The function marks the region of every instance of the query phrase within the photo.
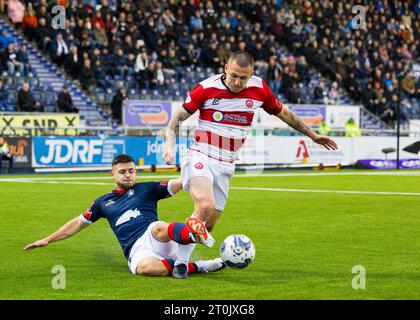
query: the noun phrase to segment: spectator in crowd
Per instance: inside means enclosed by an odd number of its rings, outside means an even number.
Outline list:
[[[186,46],[182,51],[182,53],[180,57],[181,63],[182,61],[183,66],[191,66],[196,65],[199,63],[200,55],[201,54],[200,49],[194,47],[194,44],[191,42],[186,45]],[[218,55],[220,59],[226,58],[224,53],[220,53],[220,56],[218,50]],[[228,60],[223,60],[226,61]]]
[[[80,72],[81,63],[79,55],[78,48],[75,44],[70,49],[70,54],[67,55],[64,61],[64,67],[67,72],[74,78],[78,77],[79,70]]]
[[[15,49],[14,43],[9,43],[8,47],[6,48],[2,54],[3,68],[8,70],[8,74],[11,76],[15,75],[16,68],[22,77],[24,74],[24,64],[18,60],[18,55]]]
[[[149,56],[146,48],[142,48],[140,53],[138,53],[136,59],[135,63],[134,70],[137,75],[138,82],[139,86],[139,88],[146,88],[146,83],[147,77],[146,72],[147,74],[147,67],[149,63]]]
[[[281,86],[282,69],[280,64],[276,61],[276,56],[271,56],[268,63],[268,67],[266,75],[266,81],[274,94],[278,94]]]
[[[25,11],[25,6],[21,1],[17,0],[8,0],[7,2],[8,12],[8,16],[14,24],[18,24],[19,25],[22,23]]]
[[[83,89],[89,92],[91,92],[92,87],[96,85],[96,81],[95,76],[93,70],[91,66],[91,60],[87,59],[85,59],[83,63],[83,65],[80,71],[79,72],[79,80]]]
[[[5,160],[9,161],[9,165],[8,170],[9,173],[13,172],[14,159],[12,153],[11,155],[10,150],[6,141],[4,138],[5,137],[0,137],[0,174],[2,170],[2,164],[3,160]]]
[[[106,78],[106,70],[102,64],[102,62],[100,59],[96,59],[94,63],[93,70],[95,77],[96,83],[98,87],[105,89],[108,87],[109,87],[109,83],[107,79]]]
[[[414,97],[416,89],[415,86],[415,82],[414,78],[411,73],[406,73],[401,81],[401,85],[404,92],[408,94],[410,97]]]
[[[165,74],[163,70],[163,66],[161,62],[157,61],[155,65],[156,74],[156,78],[157,82],[156,81],[157,87],[160,89],[162,89],[166,88],[167,82],[167,81],[165,78]]]
[[[31,3],[29,3],[24,15],[22,23],[23,33],[27,36],[29,41],[32,41],[35,37],[36,33],[35,29],[36,30],[38,26],[38,20],[36,16],[36,14],[33,8]]]
[[[30,91],[30,87],[28,82],[24,82],[21,89],[20,89],[18,93],[17,104],[17,111],[22,112],[41,112],[43,111],[43,107],[40,102],[35,100],[35,99]]]
[[[61,67],[63,63],[70,52],[69,47],[65,40],[64,40],[62,32],[58,32],[54,40],[51,41],[49,46],[50,46],[49,50],[51,59]]]
[[[17,53],[17,59],[23,66],[23,73],[20,75],[24,76],[28,76],[28,73],[31,67],[30,65],[28,53],[28,49],[26,44],[22,44],[19,49]]]
[[[100,46],[107,46],[108,44],[108,37],[103,27],[102,29],[100,22],[95,22],[94,27],[93,34],[95,39]]]
[[[13,43],[14,39],[11,37],[7,35],[6,31],[2,30],[0,30],[0,48],[1,50],[8,47],[9,43]]]
[[[322,104],[326,101],[324,101],[325,94],[324,96],[325,85],[324,81],[319,81],[318,85],[317,86],[314,90],[314,94],[313,103],[318,104]]]
[[[40,17],[38,21],[38,25],[36,29],[34,31],[34,37],[36,42],[38,46],[41,50],[46,51],[47,49],[47,45],[50,41],[51,37],[50,32],[50,30],[47,24],[47,21],[45,17]]]
[[[340,95],[338,87],[338,84],[335,80],[331,85],[331,86],[327,94],[327,103],[330,104],[337,104],[340,97]]]
[[[114,96],[111,103],[112,118],[118,122],[120,125],[122,122],[122,113],[123,103],[126,98],[127,100],[126,89],[124,85],[120,85],[120,87]]]
[[[382,97],[378,106],[380,119],[382,120],[390,126],[393,127],[395,118],[395,112],[393,108],[389,105],[389,103],[385,97]]]
[[[74,105],[69,90],[68,86],[64,85],[57,98],[57,105],[60,112],[67,113],[78,113],[79,111]]]

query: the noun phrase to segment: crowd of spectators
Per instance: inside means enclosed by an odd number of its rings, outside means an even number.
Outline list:
[[[32,40],[60,66],[80,81],[83,88],[90,91],[100,88],[105,89],[113,85],[112,80],[135,80],[135,89],[155,90],[168,89],[170,83],[185,81],[187,69],[198,68],[216,73],[221,73],[229,55],[234,51],[240,49],[247,50],[255,57],[257,74],[267,80],[275,93],[290,102],[312,103],[313,93],[307,88],[312,74],[317,72],[306,63],[305,57],[291,55],[278,43],[279,37],[267,28],[267,24],[248,20],[246,15],[251,10],[256,10],[255,5],[248,1],[199,1],[195,0],[169,1],[114,1],[110,0],[94,1],[72,1],[67,4],[65,28],[61,30],[55,30],[50,27],[54,17],[51,13],[53,6],[64,1],[52,1],[27,1],[22,27],[27,37]],[[270,9],[265,15],[271,15],[280,9],[281,1],[270,1]],[[336,89],[336,95],[328,102],[336,102],[343,93]],[[262,11],[266,10],[268,6],[263,6]],[[113,88],[118,89],[119,83]]]
[[[281,41],[286,44],[292,54],[306,56],[309,64],[316,67],[325,76],[335,81],[339,87],[345,88],[354,102],[362,104],[391,126],[396,118],[399,90],[401,90],[401,117],[404,122],[410,115],[419,117],[420,107],[418,103],[420,95],[419,75],[414,73],[414,69],[420,67],[419,55],[420,1],[346,1],[307,1],[291,0],[279,9],[273,19],[281,32]],[[355,5],[362,5],[365,11],[364,15],[365,21],[358,19],[352,9]],[[255,21],[262,21],[258,15],[253,15]]]
[[[403,94],[402,118],[408,118],[410,102],[419,98],[420,87],[413,73],[413,66],[419,62],[419,1],[414,0],[380,1],[344,1],[270,0],[260,1],[238,0],[227,1],[213,0],[161,0],[138,1],[129,0],[53,1],[40,0],[36,1],[25,1],[25,12],[21,25],[27,37],[32,40],[60,66],[80,82],[84,89],[92,92],[97,88],[105,89],[113,86],[114,80],[130,80],[134,89],[159,90],[168,89],[171,83],[185,81],[186,71],[198,68],[210,70],[215,73],[221,73],[228,57],[235,49],[247,50],[254,56],[256,63],[256,74],[264,78],[274,92],[286,102],[299,103],[339,103],[348,96],[356,103],[360,103],[391,125],[395,119],[399,87]],[[56,30],[50,27],[53,19],[52,8],[56,3],[67,6],[65,28]],[[363,5],[366,10],[364,29],[360,29],[351,8],[356,5]]]

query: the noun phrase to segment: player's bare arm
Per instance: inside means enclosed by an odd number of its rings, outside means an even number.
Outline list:
[[[29,251],[38,247],[42,247],[46,246],[50,243],[68,238],[72,236],[80,231],[89,225],[89,224],[80,219],[80,217],[78,216],[68,222],[55,232],[49,236],[43,239],[34,242],[28,245],[24,249],[25,251]]]
[[[179,129],[182,122],[189,118],[192,115],[183,108],[179,108],[176,113],[171,119],[166,130],[165,135],[165,142],[163,156],[163,160],[168,164],[173,164],[175,155],[174,152],[174,145],[179,132]]]
[[[335,141],[328,137],[324,136],[318,134],[306,125],[304,123],[294,112],[285,107],[282,108],[282,109],[276,116],[291,127],[296,130],[304,134],[310,138],[315,142],[319,144],[324,146],[327,150],[336,150],[338,147]]]

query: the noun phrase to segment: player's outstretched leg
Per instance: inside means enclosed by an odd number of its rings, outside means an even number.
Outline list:
[[[219,271],[223,269],[227,266],[223,261],[221,258],[214,258],[216,259],[208,260],[199,260],[194,263],[196,265],[198,274],[199,273],[206,273]]]
[[[168,234],[169,238],[179,244],[177,259],[174,264],[172,268],[172,276],[178,279],[186,279],[188,276],[189,269],[192,269],[188,265],[189,256],[197,241],[195,236],[189,228],[183,223],[175,222],[168,225]]]
[[[208,231],[205,225],[205,223],[198,218],[193,216],[192,216],[188,218],[187,218],[185,224],[186,222],[187,227],[190,229],[194,236],[196,240],[196,242],[201,243],[207,247],[211,247],[214,245],[215,241],[214,239]]]
[[[200,273],[207,273],[219,271],[226,268],[226,264],[222,260],[221,258],[217,258],[210,260],[199,260],[193,263],[183,264],[187,270],[186,271],[187,274]],[[164,265],[167,269],[169,274],[176,278],[182,279],[186,279],[188,277],[178,277],[178,273],[177,269],[174,265],[174,260],[170,259],[164,259],[166,260],[161,260]]]
[[[215,241],[206,228],[204,223],[199,219],[192,216],[186,220],[186,227],[184,223],[183,225],[185,226],[183,233],[186,234],[185,228],[186,229],[190,230],[190,235],[192,235],[194,239],[194,242],[201,243],[206,246],[209,247],[213,246]],[[182,243],[185,245],[179,245],[177,257],[172,275],[176,278],[183,279],[187,278],[188,270],[187,263],[195,246],[195,243]],[[169,229],[168,227],[168,233],[170,234]]]

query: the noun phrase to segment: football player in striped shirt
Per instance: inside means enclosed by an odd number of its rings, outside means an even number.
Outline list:
[[[215,242],[210,233],[224,208],[227,200],[230,180],[235,170],[234,162],[237,158],[237,153],[243,144],[250,129],[254,114],[257,109],[261,108],[268,113],[275,116],[296,130],[311,138],[314,142],[323,146],[329,150],[337,150],[337,145],[331,138],[318,134],[306,125],[299,117],[280,102],[263,79],[253,75],[254,65],[253,57],[245,51],[236,51],[230,57],[222,74],[215,75],[199,83],[187,96],[182,106],[173,116],[166,130],[163,158],[166,163],[173,164],[175,155],[174,150],[174,145],[181,123],[199,110],[198,124],[194,133],[194,140],[190,145],[185,157],[181,162],[181,173],[183,188],[190,193],[194,203],[194,212],[185,222],[193,229],[198,220],[205,221],[207,229],[202,236],[202,242],[209,247]],[[195,244],[191,244],[181,249],[193,251]],[[181,262],[175,261],[176,267]]]

